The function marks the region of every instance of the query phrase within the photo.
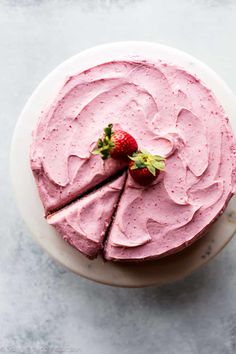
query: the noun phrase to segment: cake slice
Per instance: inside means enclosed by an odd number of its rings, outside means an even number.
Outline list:
[[[126,174],[124,174],[112,182],[108,183],[99,189],[85,196],[57,212],[47,217],[48,223],[53,226],[63,238],[65,240],[82,253],[91,259],[96,258],[99,252],[102,248],[103,241],[115,210],[122,190],[125,182]]]

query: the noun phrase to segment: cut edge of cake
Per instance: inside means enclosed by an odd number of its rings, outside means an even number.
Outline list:
[[[114,214],[120,199],[121,194],[123,190],[127,175],[125,171],[123,174],[116,179],[108,182],[100,188],[82,197],[47,217],[47,222],[54,227],[60,236],[72,246],[89,258],[92,259],[96,258],[103,248],[103,244],[107,234],[107,232],[112,222]]]

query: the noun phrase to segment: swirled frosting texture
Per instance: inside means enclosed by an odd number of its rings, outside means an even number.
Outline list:
[[[109,62],[92,68],[68,79],[51,108],[42,115],[39,125],[34,133],[31,154],[31,164],[43,203],[47,212],[60,207],[69,200],[105,179],[123,167],[111,159],[104,162],[97,156],[91,155],[91,151],[102,132],[103,127],[110,123],[127,131],[135,137],[139,145],[153,153],[166,156],[166,171],[160,175],[157,181],[147,188],[138,186],[129,177],[108,240],[105,255],[106,259],[121,260],[144,259],[163,256],[183,248],[197,238],[224,208],[235,189],[235,143],[230,126],[222,108],[213,95],[198,79],[180,68],[162,62],[136,61],[128,60]]]

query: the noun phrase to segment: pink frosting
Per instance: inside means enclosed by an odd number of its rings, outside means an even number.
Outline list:
[[[31,165],[46,213],[59,208],[72,199],[122,169],[122,165],[111,159],[104,162],[97,156],[91,155],[91,151],[105,126],[110,123],[127,131],[135,137],[139,145],[152,153],[160,154],[166,157],[166,170],[153,185],[146,188],[136,185],[129,177],[106,245],[105,258],[112,260],[136,260],[160,257],[174,252],[193,242],[219,214],[224,208],[235,189],[235,143],[230,126],[222,108],[213,95],[198,79],[180,68],[160,62],[138,61],[129,60],[110,62],[97,66],[68,79],[51,108],[43,114],[37,128],[34,133],[31,151]]]
[[[109,225],[115,208],[118,202],[119,197],[126,178],[125,173],[123,175],[111,183],[107,184],[98,190],[82,198],[50,216],[48,216],[47,221],[56,228],[56,229],[63,238],[65,240],[81,252],[90,258],[95,258],[101,249],[104,236]]]
[[[152,111],[150,119],[155,137],[145,144],[145,148],[166,156],[166,171],[160,175],[157,181],[147,188],[139,187],[129,176],[106,246],[105,258],[109,260],[141,260],[162,257],[180,250],[189,245],[200,236],[225,207],[231,196],[235,191],[235,142],[227,119],[222,109],[211,92],[197,79],[184,71],[175,67],[161,64],[152,69],[153,75],[157,72],[160,78],[156,83],[157,89],[151,85],[152,81],[147,74],[140,85],[144,90],[148,90],[156,104],[156,109]],[[149,71],[144,66],[142,70],[143,74]],[[144,117],[144,121],[149,122],[148,117]],[[154,140],[158,145],[153,144]]]

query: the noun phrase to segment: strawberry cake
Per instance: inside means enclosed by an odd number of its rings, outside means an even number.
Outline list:
[[[209,226],[224,210],[230,198],[235,192],[235,158],[236,146],[230,125],[223,109],[211,91],[196,77],[176,66],[160,61],[154,62],[137,58],[103,63],[68,78],[50,106],[42,113],[37,126],[33,133],[30,158],[31,167],[45,211],[47,220],[68,243],[90,258],[94,258],[101,252],[106,260],[119,261],[140,261],[160,258],[182,250],[203,235]],[[115,147],[121,152],[124,146],[129,146],[125,158],[117,158],[114,153]],[[131,143],[132,136],[137,143],[136,151],[129,150]],[[112,132],[104,127],[112,127]]]

